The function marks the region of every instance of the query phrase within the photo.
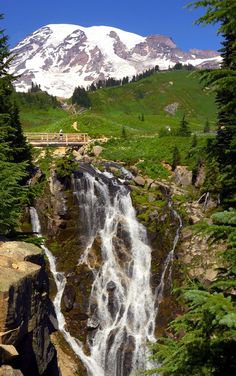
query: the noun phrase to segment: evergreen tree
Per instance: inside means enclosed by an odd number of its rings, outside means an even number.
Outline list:
[[[204,126],[203,132],[205,133],[209,133],[210,131],[210,124],[208,119],[207,119]]]
[[[191,148],[195,148],[196,147],[198,142],[197,137],[197,136],[198,135],[194,134],[192,139]]]
[[[219,162],[220,172],[223,182],[223,187],[221,193],[221,198],[228,205],[235,205],[236,201],[235,191],[236,181],[236,166],[235,162],[236,158],[236,2],[231,0],[202,0],[191,3],[190,6],[197,8],[203,7],[207,10],[204,15],[198,19],[197,24],[219,24],[218,32],[223,38],[221,53],[223,60],[221,69],[211,70],[205,71],[202,76],[208,86],[210,85],[216,90],[216,101],[218,108],[218,130],[215,143],[211,145],[214,151],[214,157]]]
[[[215,213],[212,217],[213,225],[209,225],[211,237],[226,238],[228,247],[222,255],[224,259],[223,267],[219,269],[216,280],[205,289],[199,286],[183,292],[186,303],[186,313],[180,316],[171,323],[169,334],[165,338],[161,338],[153,347],[154,354],[153,359],[161,363],[161,367],[152,371],[147,371],[147,374],[156,373],[166,376],[184,376],[190,375],[220,376],[225,375],[230,376],[235,374],[236,366],[235,354],[236,346],[236,309],[235,302],[236,252],[235,245],[236,233],[235,229],[236,219],[235,210],[231,210]],[[236,11],[236,0],[200,0],[191,4],[194,8],[205,7],[207,12],[199,19],[198,24],[219,23],[219,32],[223,37],[223,46],[222,51],[223,63],[221,69],[203,72],[203,78],[216,89],[216,99],[218,107],[218,132],[215,140],[208,140],[208,151],[206,177],[204,185],[204,190],[213,194],[221,193],[221,199],[227,197],[228,205],[235,204],[236,170],[235,164],[236,156]]]
[[[177,146],[175,146],[173,150],[172,157],[172,164],[171,162],[172,171],[174,171],[177,166],[181,164],[180,163],[181,159],[179,150]]]
[[[180,136],[187,137],[191,135],[191,133],[190,129],[188,125],[189,124],[187,120],[186,121],[186,117],[185,114],[184,114],[180,122],[180,124],[179,128],[177,132],[177,135]]]
[[[84,88],[80,87],[76,87],[73,93],[72,98],[72,104],[77,104],[83,107],[88,108],[91,106],[91,102],[89,97],[88,94]]]
[[[171,323],[168,337],[159,339],[157,343],[153,345],[154,359],[158,358],[162,366],[146,373],[150,375],[154,373],[165,376],[187,376],[191,375],[198,376],[213,376],[234,375],[236,367],[235,349],[236,343],[236,313],[235,308],[230,298],[226,297],[222,294],[216,294],[201,290],[192,289],[184,291],[183,295],[188,308],[187,312]]]
[[[30,149],[25,139],[19,119],[18,109],[15,103],[13,85],[14,77],[8,73],[9,66],[13,58],[8,49],[7,42],[7,36],[4,35],[4,31],[0,29],[0,172],[0,233],[6,233],[14,229],[18,222],[22,210],[22,206],[26,201],[26,188],[23,183],[28,174],[28,169],[31,159]],[[0,15],[0,20],[4,16]]]

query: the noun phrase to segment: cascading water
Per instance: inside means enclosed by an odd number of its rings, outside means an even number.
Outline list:
[[[61,301],[66,281],[64,274],[56,271],[56,260],[48,249],[43,244],[42,246],[48,258],[50,266],[57,288],[54,304],[60,330],[74,351],[80,358],[86,367],[90,376],[129,376],[137,370],[151,367],[147,360],[148,355],[147,342],[154,342],[155,320],[163,295],[167,273],[170,280],[174,252],[179,236],[181,225],[181,220],[177,213],[172,209],[174,215],[179,221],[179,226],[174,241],[173,246],[164,263],[160,283],[154,295],[150,286],[151,268],[151,249],[148,244],[145,228],[137,220],[128,188],[110,175],[106,173],[100,173],[91,168],[74,178],[74,194],[78,200],[80,216],[83,223],[84,233],[80,235],[84,240],[84,252],[78,263],[85,263],[95,273],[90,298],[88,327],[91,333],[88,338],[91,356],[85,355],[79,341],[72,337],[65,327],[65,319],[61,311]],[[90,263],[90,253],[97,238],[100,243],[102,261],[99,270],[95,270]],[[41,230],[36,210],[32,208],[30,209],[33,231],[40,235]]]
[[[148,245],[145,228],[137,220],[128,189],[111,178],[99,179],[98,174],[92,176],[88,173],[84,173],[83,178],[75,180],[76,193],[87,229],[88,242],[84,255],[79,262],[86,262],[90,267],[88,258],[89,250],[98,235],[101,241],[102,265],[94,280],[90,298],[90,313],[92,324],[97,323],[97,329],[90,341],[91,357],[104,371],[104,375],[125,376],[138,369],[144,369],[146,358],[146,341],[154,341],[155,317],[155,300],[150,285],[151,249]]]
[[[48,259],[51,272],[53,276],[57,289],[57,293],[55,297],[53,302],[58,323],[58,327],[62,334],[77,356],[81,357],[80,358],[87,368],[87,369],[92,375],[95,374],[98,376],[102,376],[103,372],[98,365],[94,363],[92,359],[84,354],[80,342],[70,335],[70,334],[65,328],[65,319],[61,311],[61,301],[64,290],[66,283],[66,279],[64,274],[56,271],[56,259],[49,250],[43,243],[41,247],[44,251]],[[37,212],[34,207],[30,207],[30,214],[32,226],[32,229],[36,236],[41,237],[41,228]]]

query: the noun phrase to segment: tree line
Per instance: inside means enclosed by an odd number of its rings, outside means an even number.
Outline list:
[[[38,109],[43,109],[58,108],[62,106],[55,96],[50,95],[45,91],[42,90],[40,85],[36,83],[32,82],[30,88],[27,93],[21,92],[15,92],[14,94],[17,105],[21,108],[28,107]]]

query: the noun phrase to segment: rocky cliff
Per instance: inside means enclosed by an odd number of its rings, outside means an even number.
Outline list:
[[[0,242],[0,367],[0,375],[4,375],[45,376],[55,376],[59,374],[57,366],[56,351],[50,340],[50,335],[57,325],[52,304],[48,297],[49,287],[43,254],[39,248],[32,244],[21,242]],[[11,365],[15,370],[10,367]]]

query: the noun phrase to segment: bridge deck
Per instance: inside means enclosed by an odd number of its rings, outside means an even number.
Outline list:
[[[34,146],[54,146],[58,147],[63,146],[81,146],[88,143],[89,139],[88,135],[84,133],[83,134],[79,133],[68,133],[61,135],[60,135],[56,133],[40,133],[36,132],[34,133],[25,133],[28,142]]]

